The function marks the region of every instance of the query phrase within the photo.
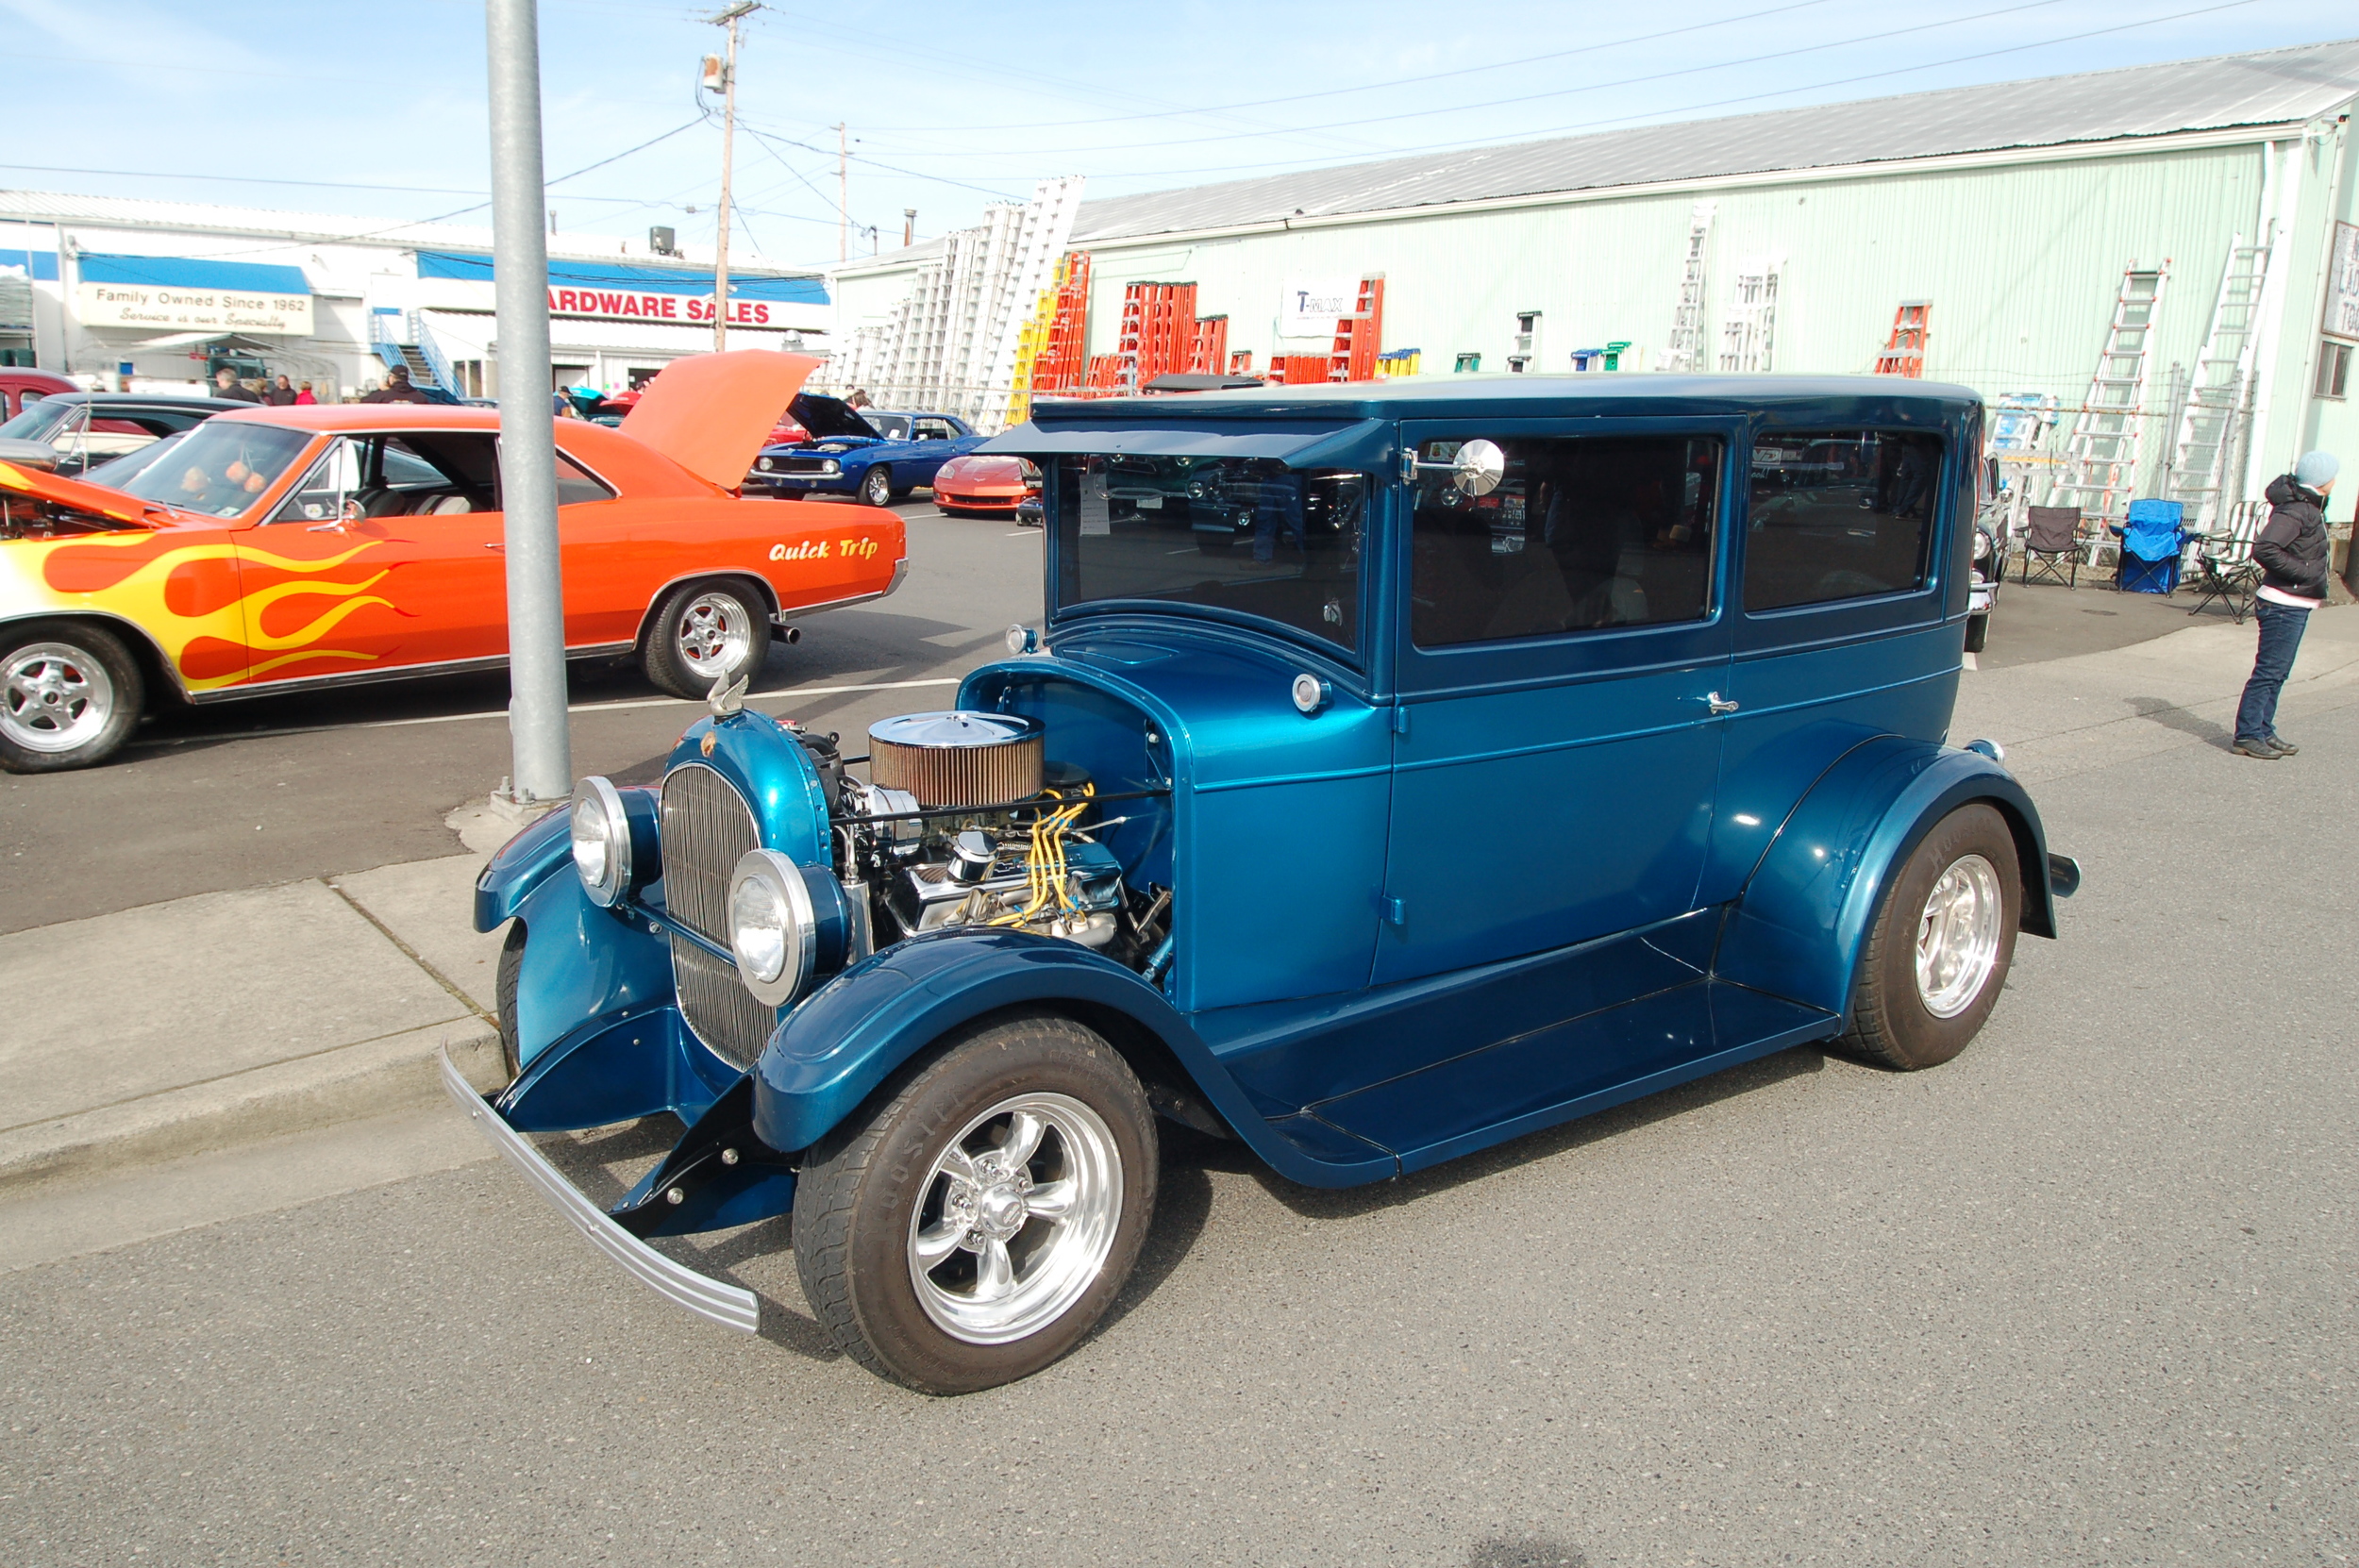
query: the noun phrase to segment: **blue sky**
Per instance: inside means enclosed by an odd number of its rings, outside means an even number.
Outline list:
[[[1037,177],[1079,172],[1097,194],[1150,190],[1432,148],[1548,136],[2301,43],[2359,34],[2359,9],[2324,0],[1703,0],[1677,7],[1583,4],[1177,0],[1158,5],[778,2],[748,21],[741,63],[735,255],[786,264],[832,262],[838,253],[836,123],[848,125],[855,251],[896,244],[908,207],[922,237],[970,223],[987,201],[1026,195]],[[203,201],[397,218],[487,223],[487,167],[480,0],[0,0],[10,82],[0,186]],[[695,102],[696,62],[722,36],[698,19],[719,8],[644,0],[541,0],[546,164],[553,177],[639,148],[551,191],[560,232],[643,238],[653,223],[710,244],[721,135]]]

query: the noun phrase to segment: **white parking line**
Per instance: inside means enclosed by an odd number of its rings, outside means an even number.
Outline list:
[[[507,709],[380,721],[369,721],[134,741],[130,747],[159,747],[229,740],[303,735],[362,729],[409,726],[508,718]],[[929,677],[904,681],[796,688],[778,692],[748,694],[747,701],[792,701],[811,697],[960,684],[961,677]],[[702,702],[664,697],[569,705],[568,713],[598,712],[665,706],[704,707]]]

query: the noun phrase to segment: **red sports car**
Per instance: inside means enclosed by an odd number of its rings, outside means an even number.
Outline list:
[[[971,453],[951,459],[939,469],[931,485],[937,509],[947,515],[1012,514],[1028,495],[1036,495],[1040,487],[1040,470],[1029,460],[1018,457]]]

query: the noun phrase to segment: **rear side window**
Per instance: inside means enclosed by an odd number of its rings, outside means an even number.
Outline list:
[[[1942,442],[1927,432],[1852,431],[1765,433],[1756,440],[1751,459],[1744,573],[1744,607],[1748,610],[1768,609],[1911,591],[1925,582],[1929,539],[1941,480]]]
[[[1497,442],[1507,457],[1503,480],[1490,494],[1469,497],[1444,473],[1419,473],[1413,525],[1412,629],[1415,644],[1426,647],[1698,620],[1708,615],[1722,442],[1709,436],[1550,439],[1513,437]],[[1427,462],[1447,463],[1460,442],[1426,442],[1417,456]]]

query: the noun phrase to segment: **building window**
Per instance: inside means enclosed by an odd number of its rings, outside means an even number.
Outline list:
[[[2354,351],[2353,345],[2331,340],[2321,340],[2314,394],[2322,398],[2342,399],[2347,396],[2350,373]]]
[[[1468,374],[1479,373],[1481,368],[1481,354],[1477,352],[1457,354],[1455,358],[1454,370],[1456,374]]]

